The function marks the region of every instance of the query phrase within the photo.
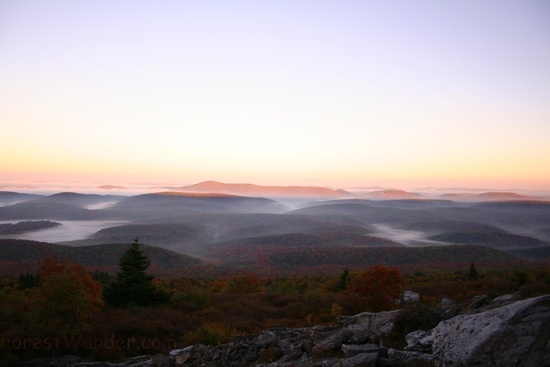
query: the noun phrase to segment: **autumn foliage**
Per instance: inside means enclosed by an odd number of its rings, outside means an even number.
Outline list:
[[[345,292],[350,298],[354,299],[364,307],[364,311],[378,312],[381,311],[395,309],[398,305],[402,297],[403,285],[403,277],[400,271],[396,268],[389,268],[378,265],[376,265],[366,270],[361,270],[352,278],[349,290]]]
[[[63,263],[53,256],[44,259],[39,272],[40,286],[34,289],[31,298],[31,306],[27,318],[27,322],[34,335],[45,337],[51,337],[71,335],[77,335],[90,328],[90,321],[94,314],[98,313],[103,304],[102,297],[102,289],[100,284],[92,279],[91,275],[86,273],[81,265]]]

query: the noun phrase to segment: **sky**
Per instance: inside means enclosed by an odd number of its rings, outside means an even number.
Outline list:
[[[160,182],[190,184],[207,180],[278,185],[311,185],[335,187],[476,187],[550,190],[550,1],[472,1],[346,1],[208,1],[70,1],[0,0],[0,185],[18,181],[89,181],[116,184],[128,182]]]

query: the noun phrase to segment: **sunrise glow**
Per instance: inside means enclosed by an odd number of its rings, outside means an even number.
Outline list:
[[[157,2],[59,1],[8,0],[0,3],[0,187],[27,180],[64,180],[108,182],[168,182],[188,184],[206,180],[268,184],[321,185],[334,187],[373,186],[412,188],[429,186],[507,188],[550,190],[550,5],[543,1],[428,2],[422,1],[379,2],[341,1],[212,2],[164,1]]]

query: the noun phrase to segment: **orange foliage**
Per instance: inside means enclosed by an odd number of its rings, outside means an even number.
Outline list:
[[[99,312],[103,302],[101,296],[102,289],[100,284],[84,271],[83,267],[79,265],[61,263],[56,257],[47,257],[42,264],[39,272],[40,276],[40,286],[35,291],[32,298],[32,305],[29,312],[27,322],[32,332],[36,335],[50,337],[62,335],[74,335],[79,334],[89,328],[89,320],[95,313]]]
[[[403,277],[400,271],[396,268],[389,268],[378,265],[376,265],[365,271],[359,271],[351,281],[350,288],[346,293],[363,305],[366,311],[376,312],[394,309],[402,298],[403,282]]]

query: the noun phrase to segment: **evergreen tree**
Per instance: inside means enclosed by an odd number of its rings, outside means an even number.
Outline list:
[[[468,273],[466,275],[465,279],[469,281],[479,280],[479,274],[476,268],[474,263],[472,262],[469,269]]]
[[[154,276],[145,273],[151,262],[148,257],[144,254],[140,247],[139,240],[135,238],[134,242],[121,258],[119,264],[120,270],[116,275],[114,280],[108,284],[104,291],[104,295],[106,303],[114,306],[148,306],[166,303],[170,298],[172,294],[163,290],[158,288],[153,282]]]
[[[336,286],[336,291],[338,292],[343,291],[349,288],[350,282],[350,276],[348,267],[346,267],[343,272],[338,279],[338,282]]]

